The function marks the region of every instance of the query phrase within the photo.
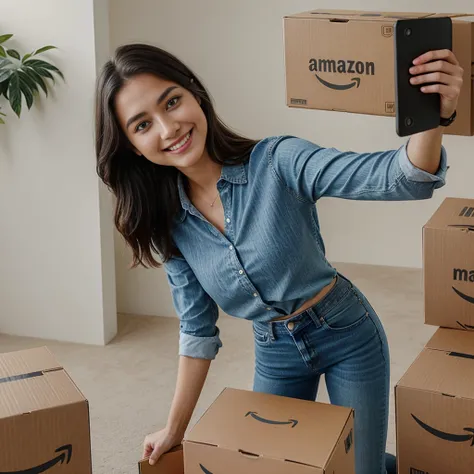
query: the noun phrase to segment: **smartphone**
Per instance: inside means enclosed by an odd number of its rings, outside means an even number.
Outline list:
[[[451,18],[445,17],[423,18],[398,20],[395,25],[394,41],[395,45],[395,81],[396,131],[399,136],[406,136],[438,127],[440,122],[440,95],[436,93],[424,93],[420,91],[421,85],[413,85],[409,82],[412,75],[409,70],[413,65],[413,60],[420,55],[433,50],[452,49],[452,23]]]

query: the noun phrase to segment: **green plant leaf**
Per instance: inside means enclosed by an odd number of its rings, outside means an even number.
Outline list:
[[[29,59],[27,58],[29,58],[35,53],[27,53],[27,55],[26,53],[22,59],[22,63],[23,63]]]
[[[17,73],[19,78],[20,89],[22,93],[25,98],[28,109],[31,109],[34,100],[33,93],[28,84],[24,79],[20,73],[19,72]]]
[[[64,76],[62,72],[56,67],[45,61],[37,59],[28,59],[24,64],[29,65],[27,66],[32,67],[36,70],[38,68],[39,68],[51,71],[57,74],[64,80]]]
[[[55,84],[55,79],[53,75],[47,70],[42,68],[36,68],[35,70],[40,76],[45,77],[51,79]]]
[[[0,47],[0,56],[2,57],[6,57],[6,53],[5,49],[1,46]]]
[[[33,54],[34,55],[40,54],[46,51],[53,49],[57,49],[58,48],[52,45],[47,45],[49,46],[45,46],[35,51]]]
[[[20,80],[19,75],[15,74],[10,78],[8,92],[9,100],[11,107],[18,117],[20,117],[21,111],[21,98],[22,98],[20,86]]]
[[[0,82],[0,96],[4,94],[6,98],[6,94],[8,87],[9,80],[4,80],[6,81]]]
[[[11,38],[12,36],[13,38],[13,34],[7,34],[3,35],[0,35],[0,44],[5,42]]]
[[[43,78],[35,71],[31,68],[27,68],[23,70],[25,71],[25,73],[41,87],[41,88],[47,97],[48,95],[48,91],[47,86]]]
[[[27,72],[21,69],[17,71],[22,81],[26,82],[33,93],[38,93],[38,85],[34,79],[29,76]]]
[[[0,69],[0,83],[4,82],[5,81],[11,76],[14,71],[11,69]]]
[[[1,58],[0,56],[0,69],[7,68],[5,67],[10,67],[12,64],[11,60],[7,58]]]
[[[21,58],[20,54],[16,50],[12,49],[8,49],[7,52],[7,54],[11,57],[16,58],[14,59],[20,60]]]

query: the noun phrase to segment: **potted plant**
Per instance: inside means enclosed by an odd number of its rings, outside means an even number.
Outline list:
[[[45,46],[23,56],[15,49],[8,49],[3,45],[14,36],[10,34],[0,35],[0,99],[3,95],[15,113],[20,118],[22,107],[22,99],[24,98],[28,109],[31,109],[35,96],[39,94],[42,90],[47,97],[48,93],[48,79],[55,82],[54,74],[59,75],[64,81],[64,76],[58,68],[46,61],[38,58],[38,55],[52,49],[56,49],[56,47],[51,45]],[[0,111],[0,124],[5,124],[4,118],[5,114]]]

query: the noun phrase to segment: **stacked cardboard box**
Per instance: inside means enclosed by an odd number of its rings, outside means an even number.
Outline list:
[[[41,473],[46,472],[84,474],[91,474],[91,453],[88,402],[62,367],[46,347],[42,347],[10,353],[0,354],[0,473]]]
[[[139,474],[214,474],[229,472],[255,474],[355,474],[354,459],[354,413],[351,409],[322,403],[306,401],[249,391],[226,388],[217,398],[185,438],[183,444],[184,450],[178,449],[166,455],[153,467],[145,459],[139,463]]]
[[[474,470],[474,334],[474,243],[474,200],[447,198],[423,228],[423,268],[425,311],[425,323],[440,327],[396,386],[397,449],[399,474],[472,474]]]
[[[430,18],[442,16],[451,17],[453,25],[453,51],[464,70],[464,80],[459,101],[456,121],[444,132],[448,134],[474,136],[474,71],[472,67],[474,60],[474,16],[462,13],[398,12],[317,9],[301,13],[290,15],[284,18],[286,85],[286,104],[290,107],[327,110],[395,117],[396,113],[395,91],[394,42],[395,22],[400,19]]]
[[[322,403],[307,401],[248,391],[227,388],[220,395],[190,432],[184,441],[184,462],[186,474],[214,474],[224,472],[255,474],[271,473],[278,474],[354,474],[354,413],[351,409]]]

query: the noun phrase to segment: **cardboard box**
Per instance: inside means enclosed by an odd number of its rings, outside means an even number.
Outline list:
[[[46,472],[80,474],[91,474],[91,456],[89,410],[87,401],[66,372],[46,347],[0,354],[0,473],[39,473]]]
[[[450,329],[438,329],[419,356],[405,374],[395,388],[398,474],[472,474],[474,467],[474,333]]]
[[[464,82],[458,105],[456,121],[444,133],[456,135],[474,135],[474,72],[471,65],[474,61],[474,17],[463,14],[447,14],[404,12],[376,12],[349,10],[315,10],[284,17],[285,59],[287,106],[331,110],[395,117],[394,25],[398,19],[419,18],[438,16],[450,16],[453,21],[453,50],[464,70]]]
[[[446,198],[442,204],[423,228],[423,267],[425,322],[431,325],[468,330],[474,330],[474,199]]]
[[[219,396],[189,433],[184,441],[185,474],[218,474],[226,472],[253,474],[354,474],[354,434],[353,430],[354,414],[352,409],[332,405],[227,388]]]
[[[181,445],[169,451],[161,456],[155,465],[151,466],[148,459],[141,460],[139,463],[139,474],[184,474],[183,446]]]

